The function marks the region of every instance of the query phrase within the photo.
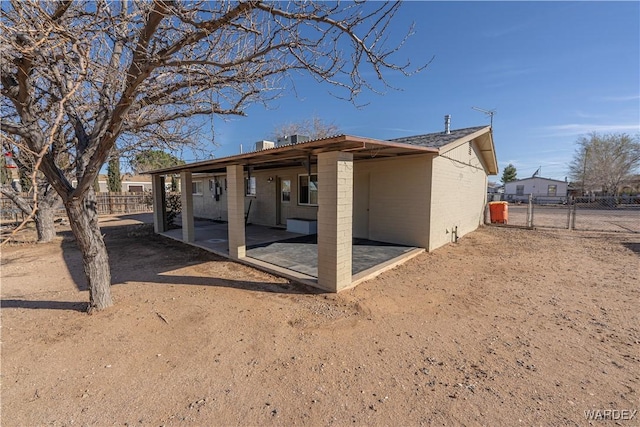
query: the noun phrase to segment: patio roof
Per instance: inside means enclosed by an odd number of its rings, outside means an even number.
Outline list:
[[[414,154],[438,154],[438,149],[433,147],[427,147],[391,141],[385,141],[349,135],[340,135],[331,137],[257,151],[182,165],[154,170],[146,173],[155,175],[188,171],[194,173],[208,173],[225,171],[226,166],[233,165],[253,166],[257,169],[264,169],[299,165],[301,159],[306,159],[324,152],[333,151],[353,152],[354,160],[375,158],[392,157]]]

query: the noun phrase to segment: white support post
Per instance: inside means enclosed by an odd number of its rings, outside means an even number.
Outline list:
[[[185,242],[194,242],[195,238],[193,207],[192,182],[192,172],[181,172],[180,176],[181,182],[181,202],[182,232],[182,240]]]
[[[154,224],[154,232],[157,234],[167,231],[166,206],[165,177],[162,175],[152,175],[153,214]]]
[[[227,166],[227,193],[228,215],[228,231],[229,253],[230,257],[234,259],[240,259],[246,256],[244,205],[244,170],[242,165],[234,165],[232,166]]]
[[[335,292],[351,286],[352,280],[352,223],[353,201],[353,154],[342,152],[329,152],[318,154],[318,286],[324,289]]]

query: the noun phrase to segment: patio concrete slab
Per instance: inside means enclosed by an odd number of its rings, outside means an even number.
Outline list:
[[[204,220],[196,220],[194,224],[195,232],[195,236],[194,245],[226,257],[229,257],[228,236],[228,230],[227,223]],[[288,232],[284,229],[251,225],[246,226],[245,242],[247,247],[254,246],[301,236],[300,234]],[[179,228],[166,231],[162,235],[181,241],[182,241],[182,230]]]
[[[317,235],[304,235],[302,236],[280,241],[253,246],[248,248],[247,253],[248,257],[254,258],[317,278]],[[352,254],[352,274],[354,275],[407,253],[416,248],[373,241],[365,239],[353,239]]]
[[[282,228],[248,225],[245,230],[246,238],[247,256],[239,261],[245,264],[312,286],[317,285],[317,235],[304,235],[288,232]],[[353,255],[352,270],[354,285],[377,275],[421,253],[425,249],[360,239],[353,239],[352,253]],[[227,223],[205,220],[196,220],[194,225],[195,229],[195,241],[189,244],[199,247],[225,257],[229,257],[227,227]],[[182,229],[172,229],[161,234],[182,242]]]

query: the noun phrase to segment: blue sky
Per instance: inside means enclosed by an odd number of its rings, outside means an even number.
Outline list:
[[[494,120],[494,137],[500,171],[510,162],[516,166],[519,178],[530,176],[541,166],[541,176],[564,180],[579,136],[594,131],[640,134],[640,2],[406,2],[394,22],[394,33],[401,35],[413,21],[416,33],[399,54],[398,59],[408,58],[417,65],[435,58],[428,68],[416,75],[404,79],[392,74],[390,80],[400,91],[388,90],[385,95],[366,94],[359,101],[369,104],[361,109],[329,95],[330,87],[303,76],[295,76],[296,92],[288,91],[267,110],[262,106],[253,106],[247,110],[248,117],[224,119],[216,117],[213,122],[217,147],[213,152],[216,157],[238,154],[241,143],[246,150],[259,140],[267,139],[277,124],[299,121],[314,115],[339,126],[343,133],[380,139],[386,139],[443,130],[445,114],[452,114],[452,129],[487,124],[490,118],[470,107],[497,111]],[[195,160],[185,153],[185,161]],[[499,181],[500,175],[489,179]]]

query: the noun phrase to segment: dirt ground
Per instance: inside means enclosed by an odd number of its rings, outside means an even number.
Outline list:
[[[640,235],[528,230],[484,227],[453,244],[422,256],[341,294],[324,294],[152,234],[152,226],[106,221],[103,228],[112,261],[115,307],[92,316],[83,313],[88,298],[80,258],[68,230],[61,229],[62,237],[52,244],[14,244],[2,248],[1,420],[3,426],[138,425],[148,426],[175,425],[311,425],[488,425],[617,425],[605,420],[588,421],[584,411],[599,410],[602,417],[617,418],[619,425],[639,425],[640,410]]]

